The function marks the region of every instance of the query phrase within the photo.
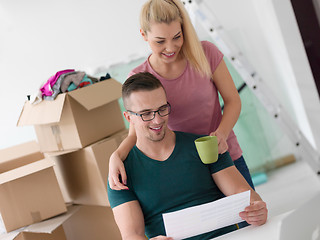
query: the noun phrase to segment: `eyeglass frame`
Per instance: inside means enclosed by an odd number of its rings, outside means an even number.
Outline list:
[[[161,117],[164,117],[170,114],[171,112],[171,106],[169,102],[167,102],[167,104],[160,107],[159,108],[158,110],[154,111],[147,111],[151,113],[151,112],[153,113],[153,117],[152,118],[148,120],[144,120],[143,117],[143,115],[144,113],[139,114],[139,113],[134,112],[130,110],[127,110],[128,113],[138,116],[142,119],[142,121],[146,122],[151,121],[155,118],[156,113],[159,113],[157,114]],[[162,109],[159,109],[165,106],[167,106],[169,110],[167,114],[165,115],[161,115],[159,111]]]

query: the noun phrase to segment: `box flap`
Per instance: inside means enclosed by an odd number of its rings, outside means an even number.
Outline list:
[[[0,174],[0,184],[3,184],[10,181],[23,177],[41,170],[44,169],[54,166],[54,161],[50,159],[43,159],[17,168]]]
[[[28,101],[26,101],[19,118],[16,126],[35,125],[53,123],[59,122],[61,117],[62,112],[66,96],[66,94],[59,94],[54,101],[43,100],[43,101],[35,105],[32,104]]]
[[[121,97],[122,91],[122,84],[119,82],[111,78],[94,84],[68,93],[69,95],[88,110],[92,110],[93,109],[104,105]]]
[[[44,155],[40,152],[40,148],[37,142],[35,141],[31,141],[29,142],[23,143],[15,146],[0,150],[0,174],[22,166],[40,160],[44,159]]]
[[[3,149],[0,150],[0,163],[3,162],[19,158],[30,155],[40,152],[40,148],[37,142],[35,141],[30,141],[28,142],[27,142],[10,147]]]
[[[53,218],[37,223],[30,225],[23,230],[25,232],[44,233],[51,233],[61,225],[68,219],[76,212],[78,211],[80,207],[78,206],[73,205],[73,206],[68,207],[68,211],[65,213]]]

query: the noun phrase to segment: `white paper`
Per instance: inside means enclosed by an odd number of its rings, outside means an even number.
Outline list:
[[[235,224],[244,221],[239,216],[240,212],[244,211],[245,207],[250,206],[250,191],[243,192],[208,203],[196,206],[173,212],[163,214],[163,219],[167,237],[171,237],[176,240],[194,236],[227,226]]]

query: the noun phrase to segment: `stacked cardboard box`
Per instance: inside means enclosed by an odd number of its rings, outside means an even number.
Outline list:
[[[122,239],[114,220],[107,196],[107,185],[108,163],[111,153],[116,149],[127,134],[118,100],[121,96],[121,84],[112,78],[68,93],[59,94],[54,101],[43,101],[35,106],[26,101],[18,121],[18,126],[34,125],[38,143],[26,143],[38,148],[38,152],[27,158],[28,151],[19,151],[24,157],[18,163],[0,163],[0,209],[6,228],[7,232],[28,225],[28,227],[8,233],[11,237],[5,239],[79,240],[84,239]],[[42,189],[42,195],[37,192],[26,192],[35,199],[40,199],[47,203],[44,209],[51,210],[50,214],[43,214],[37,210],[31,209],[28,214],[32,216],[26,222],[17,224],[20,215],[24,212],[14,205],[11,210],[19,216],[18,218],[10,213],[5,204],[11,201],[24,210],[26,205],[23,193],[27,191],[29,184],[25,179],[14,192],[5,185],[15,178],[22,178],[29,172],[31,176],[39,172],[43,174],[32,180],[32,185],[38,182]],[[4,198],[1,191],[9,191]],[[53,213],[54,207],[59,204],[59,208]],[[50,183],[43,180],[50,177]],[[13,217],[7,221],[7,215]],[[6,225],[6,221],[15,226]],[[52,194],[57,189],[57,196]],[[70,205],[67,212],[66,204]],[[35,202],[35,206],[41,206]],[[13,148],[7,151],[12,152]],[[45,220],[50,217],[55,218]]]
[[[36,142],[30,142],[28,143],[19,145],[6,149],[0,151],[0,210],[3,224],[7,232],[32,224],[57,215],[67,211],[66,206],[53,169],[54,163],[51,159],[45,159],[43,154],[39,150],[39,148]]]
[[[57,154],[58,153],[45,153],[46,157],[53,160],[56,164],[55,169],[58,179],[60,185],[62,190],[63,196],[66,202],[70,202],[77,204],[100,206],[110,206],[108,201],[107,192],[108,161],[113,151],[115,151],[121,142],[127,135],[127,130],[123,130],[116,133],[111,136],[76,151]]]

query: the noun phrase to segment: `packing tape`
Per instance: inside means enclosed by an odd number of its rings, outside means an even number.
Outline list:
[[[51,128],[53,134],[56,140],[57,146],[59,151],[60,150],[64,150],[63,148],[61,139],[60,134],[60,129],[59,125],[52,125]]]
[[[41,215],[39,211],[35,211],[37,212],[30,212],[32,218],[34,223],[39,222],[42,220],[41,217]]]

